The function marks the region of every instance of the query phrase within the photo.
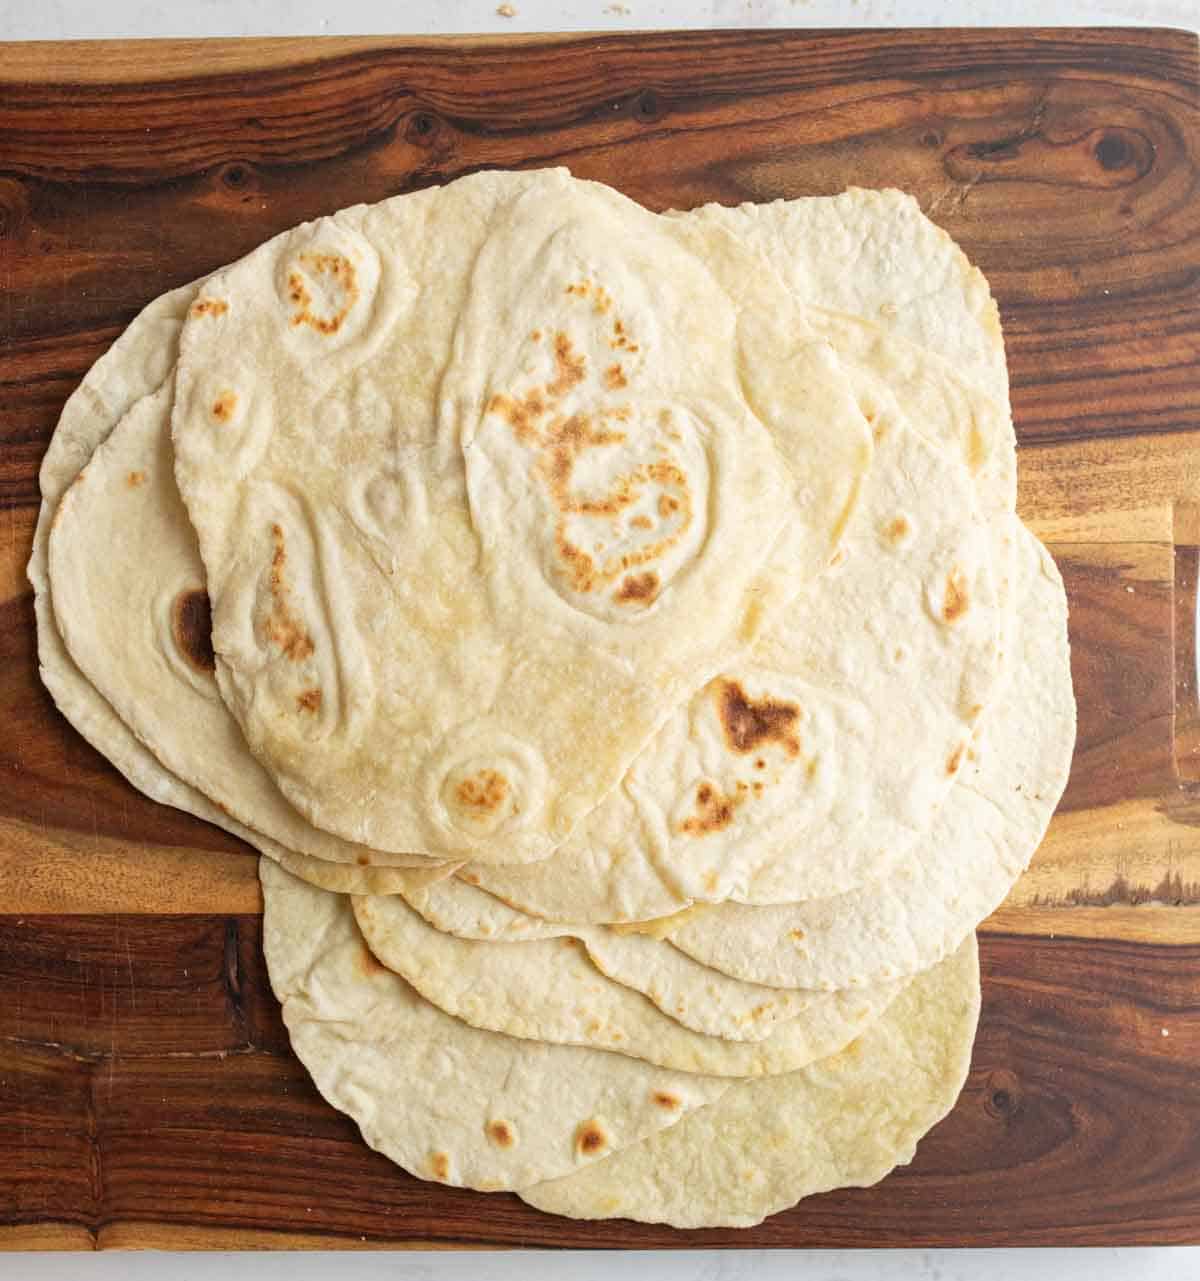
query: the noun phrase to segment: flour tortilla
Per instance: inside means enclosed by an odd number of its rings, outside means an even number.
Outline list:
[[[556,172],[484,175],[305,225],[211,279],[182,334],[173,425],[177,475],[209,577],[219,684],[251,747],[293,804],[316,825],[372,847],[520,863],[545,858],[615,783],[665,715],[703,681],[748,649],[781,601],[829,561],[869,459],[870,438],[828,346],[811,335],[783,288],[725,233],[663,221],[604,188]]]
[[[454,938],[431,927],[398,896],[354,897],[354,913],[367,944],[376,957],[440,1009],[472,1026],[536,1042],[592,1047],[673,1069],[723,1077],[748,1077],[787,1072],[837,1051],[879,1016],[902,986],[888,983],[850,993],[812,993],[797,1016],[777,1024],[769,1037],[758,1041],[740,1041],[697,1034],[661,1012],[647,997],[601,974],[575,939],[506,943],[475,943]]]
[[[338,892],[397,893],[444,875],[455,866],[420,863],[425,870],[409,876],[398,870],[332,866],[279,845],[242,825],[172,773],[135,736],[75,665],[56,626],[48,567],[49,538],[59,502],[97,448],[129,410],[171,376],[183,319],[196,294],[197,285],[186,285],[156,299],[142,311],[95,364],[66,403],[42,462],[39,478],[42,500],[27,573],[34,590],[40,676],[61,712],[92,746],[104,755],[135,788],[155,801],[181,810],[230,832],[310,882]]]
[[[1075,739],[1075,705],[1072,692],[1065,592],[1053,560],[1033,535],[1022,530],[1017,578],[1017,633],[1008,680],[953,791],[927,840],[879,884],[840,898],[781,907],[745,909],[733,904],[685,918],[665,936],[696,960],[747,981],[777,986],[838,989],[918,972],[939,961],[1002,902],[1039,845],[1067,782]]]
[[[219,693],[205,649],[208,643],[205,580],[195,540],[175,485],[169,428],[172,391],[169,381],[129,409],[60,500],[49,541],[49,565],[56,622],[73,660],[109,706],[174,776],[200,791],[230,817],[296,854],[363,869],[373,864],[429,868],[429,859],[385,854],[346,842],[312,827],[286,801],[248,749]],[[345,883],[366,892],[371,883],[354,874]],[[185,607],[198,601],[201,607],[189,628]]]
[[[999,313],[986,280],[949,235],[922,212],[916,199],[902,191],[851,188],[835,197],[788,200],[730,208],[711,204],[677,217],[721,225],[761,252],[798,301],[872,322],[891,334],[943,356],[954,368],[1007,409],[1009,399],[1007,370]]]
[[[582,943],[592,964],[603,974],[649,999],[665,1016],[698,1033],[735,1040],[761,1040],[773,1034],[779,1024],[802,1014],[811,1004],[813,992],[747,983],[704,965],[665,942],[665,933],[678,918],[668,918],[651,928],[663,930],[663,937],[641,932],[642,927],[622,928],[572,925],[544,921],[507,907],[490,895],[449,876],[425,885],[408,885],[403,892],[405,900],[433,929],[468,941],[487,942],[573,938]]]
[[[260,865],[265,904],[264,946],[272,988],[281,1002],[293,1048],[327,1101],[356,1120],[368,1144],[418,1177],[485,1191],[518,1188],[571,1172],[665,1128],[722,1094],[728,1081],[662,1070],[625,1056],[586,1049],[538,1044],[475,1029],[446,1015],[417,995],[404,981],[374,961],[355,925],[349,899],[305,885],[265,859]]]
[[[836,565],[792,602],[747,660],[725,672],[671,717],[620,784],[548,864],[530,868],[465,868],[459,875],[522,910],[551,920],[597,923],[657,918],[696,902],[780,903],[831,896],[877,879],[923,835],[951,785],[998,678],[1005,614],[992,574],[994,548],[1007,555],[1007,537],[995,537],[977,509],[968,468],[919,437],[896,402],[875,383],[859,389],[877,436],[875,461]]]
[[[808,1196],[839,1187],[869,1187],[912,1158],[919,1140],[951,1110],[967,1076],[980,1005],[977,947],[972,937],[949,959],[915,980],[862,1036],[837,1055],[792,1074],[735,1084],[716,1103],[701,1109],[672,1128],[575,1175],[520,1191],[521,1199],[546,1212],[582,1219],[624,1218],[688,1228],[752,1226]]]
[[[953,952],[964,937],[1001,904],[1040,843],[1068,778],[1075,737],[1065,590],[1053,560],[1033,535],[1021,528],[1017,537],[1015,640],[1005,682],[931,831],[881,881],[844,896],[774,907],[703,904],[650,924],[651,933],[636,959],[602,928],[548,922],[522,913],[455,878],[405,890],[406,897],[434,926],[468,939],[495,940],[579,936],[604,971],[645,993],[671,993],[660,1006],[669,1013],[682,992],[692,1025],[711,1030],[722,1014],[699,976],[680,974],[679,953],[745,983],[779,988],[836,990],[919,973]],[[603,952],[606,941],[613,955],[606,965]]]

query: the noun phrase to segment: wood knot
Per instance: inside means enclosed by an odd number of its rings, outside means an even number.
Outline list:
[[[437,117],[429,111],[419,110],[411,114],[406,125],[405,134],[408,141],[418,147],[427,148],[433,145],[440,131],[440,123]]]
[[[1104,170],[1111,171],[1129,167],[1135,160],[1133,149],[1127,139],[1115,131],[1105,131],[1095,143],[1094,154],[1097,161]]]
[[[665,112],[660,96],[654,89],[647,88],[639,93],[634,100],[631,113],[634,119],[642,123],[651,123],[659,120]]]
[[[253,177],[253,172],[249,166],[241,162],[235,162],[225,166],[219,173],[218,178],[221,185],[232,191],[242,191],[248,187]]]
[[[1021,1098],[1019,1084],[1014,1074],[1006,1070],[999,1070],[989,1074],[985,1082],[984,1109],[989,1116],[996,1120],[1008,1122],[1018,1115],[1021,1105]]]

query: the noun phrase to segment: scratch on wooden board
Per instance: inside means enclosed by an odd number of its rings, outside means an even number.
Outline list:
[[[1072,888],[1063,894],[1035,894],[1029,901],[1029,906],[1056,909],[1075,907],[1140,906],[1200,906],[1200,881],[1185,881],[1180,873],[1167,871],[1155,885],[1151,886],[1131,881],[1122,873],[1118,873],[1107,888],[1093,889],[1086,885]]]

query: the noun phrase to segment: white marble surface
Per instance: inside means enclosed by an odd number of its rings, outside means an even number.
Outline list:
[[[1200,28],[1200,0],[622,0],[513,0],[516,17],[501,17],[496,0],[191,0],[186,5],[147,0],[0,0],[0,39],[61,39],[86,37],[501,32],[672,27],[1130,24]],[[113,1255],[103,1256],[31,1255],[0,1257],[0,1276],[7,1281],[73,1281],[79,1277],[134,1281],[389,1281],[665,1281],[993,1281],[1196,1281],[1200,1276],[1200,1247],[1174,1250],[816,1251],[701,1251],[672,1253],[498,1254],[407,1253],[267,1255]]]
[[[256,1255],[107,1254],[88,1257],[33,1255],[0,1258],[0,1273],[9,1281],[259,1281],[615,1281],[627,1277],[639,1281],[1194,1281],[1200,1274],[1200,1249],[1161,1249],[937,1251],[736,1251],[463,1254],[423,1253]]]

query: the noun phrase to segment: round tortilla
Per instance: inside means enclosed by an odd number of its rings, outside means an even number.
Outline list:
[[[528,868],[464,868],[459,876],[522,910],[551,920],[596,923],[644,920],[669,915],[694,902],[785,903],[842,893],[877,879],[927,831],[966,757],[967,746],[997,682],[1006,615],[992,575],[995,540],[977,508],[968,468],[912,431],[899,407],[873,388],[863,395],[877,435],[875,459],[836,565],[792,602],[746,662],[725,671],[670,717],[622,782],[547,864]]]
[[[581,1048],[540,1044],[474,1028],[441,1012],[373,958],[356,926],[349,899],[310,887],[264,859],[260,865],[264,896],[264,948],[272,987],[282,1006],[293,1049],[328,1102],[357,1122],[367,1143],[417,1177],[485,1191],[519,1188],[569,1173],[671,1125],[722,1094],[728,1081],[661,1069],[625,1056]]]
[[[950,1111],[967,1077],[980,1003],[978,956],[974,938],[969,938],[952,957],[916,979],[865,1033],[840,1053],[796,1073],[735,1084],[714,1103],[695,1112],[672,1129],[630,1147],[597,1166],[520,1192],[521,1198],[542,1211],[580,1219],[623,1218],[687,1228],[751,1226],[811,1195],[837,1188],[872,1186],[898,1165],[911,1161],[919,1140]]]
[[[473,943],[442,933],[424,921],[400,896],[354,897],[353,899],[356,921],[372,953],[441,1010],[471,1025],[535,1042],[592,1047],[677,1070],[720,1076],[747,1077],[787,1072],[832,1053],[858,1035],[894,998],[900,985],[889,983],[845,993],[809,993],[795,1017],[777,1021],[766,1038],[752,1042],[698,1034],[664,1013],[646,996],[602,974],[575,938],[510,943]]]
[[[169,382],[133,404],[61,498],[52,523],[48,564],[56,623],[73,661],[98,693],[170,773],[207,797],[221,812],[295,854],[367,870],[372,864],[429,868],[430,861],[418,855],[394,856],[349,843],[311,826],[289,805],[248,749],[238,727],[222,701],[214,677],[205,579],[194,537],[175,484],[170,436],[171,386]],[[346,887],[369,888],[356,873]]]
[[[252,749],[293,804],[315,825],[376,848],[521,864],[545,858],[614,785],[664,717],[704,680],[746,652],[781,604],[828,563],[870,458],[870,436],[828,344],[814,336],[782,287],[728,232],[659,218],[605,188],[552,172],[480,175],[368,208],[359,206],[295,230],[210,279],[182,331],[173,420],[177,477],[208,575],[218,682]]]

